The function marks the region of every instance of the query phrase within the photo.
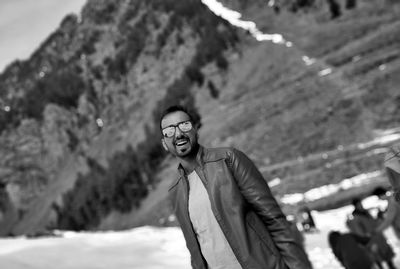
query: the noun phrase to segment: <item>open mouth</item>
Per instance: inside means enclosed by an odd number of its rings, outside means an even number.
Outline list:
[[[176,147],[177,146],[181,146],[186,145],[189,141],[186,139],[182,139],[175,142]]]

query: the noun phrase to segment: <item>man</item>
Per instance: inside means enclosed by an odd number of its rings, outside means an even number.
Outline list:
[[[352,202],[354,209],[350,219],[346,222],[349,229],[353,234],[364,237],[369,237],[373,232],[374,234],[366,246],[373,256],[375,261],[379,268],[383,268],[382,263],[386,263],[390,269],[394,269],[396,268],[393,262],[394,253],[391,246],[387,242],[387,241],[382,232],[378,233],[374,233],[375,228],[379,225],[379,221],[373,218],[371,214],[363,206],[361,200],[356,198]]]
[[[382,232],[390,226],[392,226],[394,232],[398,239],[400,239],[400,204],[395,201],[394,197],[387,192],[384,188],[380,187],[378,187],[373,191],[372,195],[376,195],[379,199],[388,201],[388,204],[385,216],[383,220],[375,230],[376,233]]]
[[[251,160],[244,153],[232,148],[220,148],[206,149],[198,144],[198,133],[191,116],[185,108],[178,106],[174,106],[167,109],[161,116],[160,123],[163,137],[162,142],[163,148],[176,157],[180,163],[178,167],[179,177],[170,187],[169,193],[176,216],[181,226],[191,257],[192,267],[196,269],[292,269],[309,269],[311,265],[305,252],[295,240],[288,223],[285,217],[273,196],[266,182]]]
[[[350,233],[341,233],[337,231],[331,231],[328,235],[328,242],[331,248],[334,255],[338,259],[345,269],[375,269],[374,260],[369,253],[365,247],[365,245],[369,243],[369,238]]]

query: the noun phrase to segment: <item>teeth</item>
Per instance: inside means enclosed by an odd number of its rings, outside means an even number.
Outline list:
[[[175,144],[179,146],[187,143],[187,141],[180,141]]]

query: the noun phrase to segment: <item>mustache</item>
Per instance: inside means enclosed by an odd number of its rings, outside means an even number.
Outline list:
[[[180,135],[179,136],[175,138],[173,142],[174,142],[175,145],[177,141],[185,139],[184,140],[190,141],[188,140],[190,140],[188,136],[182,134]]]
[[[183,134],[178,135],[180,136],[175,137],[175,141],[181,139],[189,139],[189,137]]]

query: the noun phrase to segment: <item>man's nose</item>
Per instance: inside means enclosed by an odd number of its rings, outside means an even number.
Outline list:
[[[177,138],[183,135],[183,133],[177,126],[175,132],[175,137]]]

